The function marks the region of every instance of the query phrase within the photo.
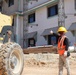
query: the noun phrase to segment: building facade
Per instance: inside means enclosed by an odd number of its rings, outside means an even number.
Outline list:
[[[50,45],[57,45],[57,41],[58,39],[56,35],[50,35],[50,31],[53,30],[55,34],[57,32],[58,26],[58,0],[38,0],[36,1],[29,1],[28,6],[28,10],[24,12],[27,13],[28,13],[28,34],[25,36],[27,36],[25,40],[25,41],[28,40],[27,44],[29,45],[27,46],[33,46],[37,45],[35,46]],[[70,45],[73,45],[76,41],[75,39],[76,35],[76,30],[75,32],[76,28],[76,0],[64,0],[64,4],[65,18],[65,25],[64,25],[67,29],[68,30],[69,30],[66,35],[67,35],[70,41]]]
[[[50,31],[53,30],[55,34],[56,32],[57,34],[58,24],[58,2],[59,0],[3,0],[2,2],[1,0],[2,9],[2,13],[10,15],[13,15],[14,17],[14,24],[13,29],[14,27],[14,33],[16,37],[16,42],[18,42],[21,46],[25,48],[25,47],[36,46],[51,45],[57,45],[57,41],[58,39],[56,35],[50,35]],[[68,30],[69,30],[66,35],[67,35],[70,41],[70,45],[71,44],[73,45],[76,41],[75,36],[76,38],[76,0],[64,0],[64,4],[65,18],[65,25],[64,25],[67,29]],[[14,1],[14,5],[13,2]]]
[[[2,12],[4,14],[8,15],[13,16],[13,22],[12,26],[14,35],[14,38],[15,42],[19,43],[22,47],[23,45],[23,18],[22,14],[23,10],[23,0],[0,0],[0,12]]]

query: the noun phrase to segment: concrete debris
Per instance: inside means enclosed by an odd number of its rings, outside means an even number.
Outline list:
[[[59,57],[58,56],[60,55],[56,54],[53,54],[49,53],[51,54],[48,53],[46,54],[31,54],[25,55],[25,65],[31,67],[29,66],[33,66],[46,67],[44,66],[48,67],[52,67],[52,66],[53,64],[57,64],[53,66],[53,67],[56,66],[57,66]],[[71,53],[70,60],[70,66],[72,63],[75,64],[76,64],[76,63],[74,63],[75,60],[76,62],[76,53]]]

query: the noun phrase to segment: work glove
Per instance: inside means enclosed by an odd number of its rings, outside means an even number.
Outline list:
[[[51,29],[50,34],[53,34],[53,31]]]
[[[64,52],[64,57],[67,57],[67,51]]]
[[[70,52],[68,50],[67,55],[68,58],[70,56]]]
[[[70,56],[70,52],[66,51],[64,53],[64,57],[69,57]]]

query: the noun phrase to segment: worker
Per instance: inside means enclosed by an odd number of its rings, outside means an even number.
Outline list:
[[[58,31],[58,46],[57,50],[58,48],[59,60],[59,75],[62,75],[63,73],[63,67],[65,66],[67,70],[67,75],[70,75],[70,70],[69,63],[69,59],[70,53],[68,51],[69,43],[69,39],[68,39],[66,35],[65,37],[65,34],[67,31],[65,27],[61,26],[60,28],[59,26],[57,33]],[[50,32],[52,34],[56,34],[54,33],[53,33],[52,29]]]

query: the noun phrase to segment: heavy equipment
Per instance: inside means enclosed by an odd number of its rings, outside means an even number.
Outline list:
[[[1,14],[0,12],[0,75],[21,75],[23,70],[24,62],[24,58],[23,51],[20,45],[11,40],[11,37],[12,33],[11,29],[8,28],[11,26],[12,26],[12,17],[7,15]],[[8,38],[8,41],[6,42],[3,41],[6,40],[6,34]]]

